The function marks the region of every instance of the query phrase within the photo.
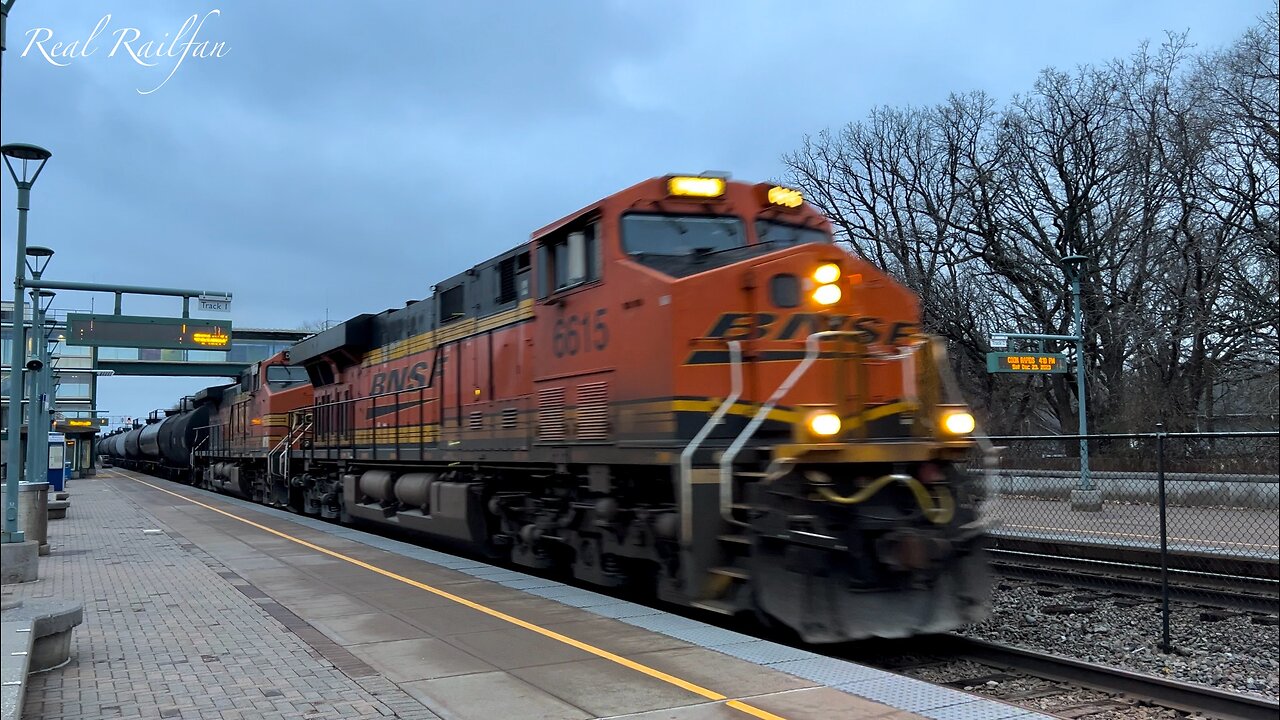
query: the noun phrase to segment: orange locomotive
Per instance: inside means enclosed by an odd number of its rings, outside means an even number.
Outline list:
[[[430,298],[375,315],[361,315],[303,341],[286,352],[288,363],[306,370],[315,403],[290,413],[282,434],[253,449],[264,461],[238,491],[310,514],[400,527],[537,568],[563,568],[586,582],[655,592],[662,599],[726,613],[752,612],[784,624],[812,643],[944,631],[981,619],[990,605],[983,532],[959,461],[974,449],[972,417],[953,391],[940,342],[920,334],[917,298],[882,272],[833,244],[829,223],[793,190],[708,176],[669,176],[640,183],[536,231],[531,241],[435,285]],[[205,482],[223,486],[244,466],[206,456],[198,460]]]
[[[280,472],[288,430],[289,412],[313,404],[313,389],[305,370],[288,365],[285,351],[265,360],[251,365],[241,373],[235,385],[210,387],[191,398],[196,409],[207,404],[215,409],[209,427],[195,439],[194,448],[207,486],[276,505],[287,505],[288,493],[270,480],[273,474]],[[262,493],[280,490],[276,497]]]
[[[271,488],[269,460],[279,462],[288,429],[288,412],[312,405],[312,387],[304,369],[288,365],[282,352],[252,365],[241,372],[235,384],[213,386],[181,400],[172,410],[154,412],[145,424],[105,436],[98,441],[98,453],[121,466],[188,482],[195,468],[209,487],[257,499],[283,503],[286,499],[263,498],[260,491]]]

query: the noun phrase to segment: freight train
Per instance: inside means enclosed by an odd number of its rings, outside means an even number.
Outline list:
[[[793,189],[706,175],[650,178],[535,231],[529,241],[434,284],[427,298],[375,314],[360,314],[247,369],[235,384],[205,389],[163,420],[102,440],[99,451],[121,463],[300,513],[350,523],[395,527],[531,568],[565,572],[587,583],[632,589],[668,601],[728,614],[751,613],[816,643],[941,632],[983,619],[991,606],[984,526],[964,464],[976,451],[973,417],[954,389],[941,340],[921,333],[919,299],[881,270],[834,243],[830,224]]]

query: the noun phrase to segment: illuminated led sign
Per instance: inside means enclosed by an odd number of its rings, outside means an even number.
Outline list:
[[[1066,373],[1068,369],[1066,356],[1061,354],[1031,353],[993,353],[987,353],[988,372],[995,373],[999,372],[1016,373]]]
[[[131,316],[100,314],[72,314],[67,315],[66,345],[71,346],[138,348],[153,349],[196,349],[227,350],[232,338],[232,322],[225,320]]]

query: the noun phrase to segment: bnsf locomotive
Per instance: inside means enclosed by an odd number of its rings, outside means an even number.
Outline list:
[[[990,606],[984,535],[962,460],[975,451],[973,418],[954,392],[940,341],[921,334],[918,300],[879,269],[833,244],[829,223],[794,190],[709,176],[672,176],[644,181],[544,227],[527,242],[435,285],[428,299],[338,324],[247,370],[236,385],[207,389],[150,434],[163,439],[167,425],[202,412],[209,422],[172,427],[189,454],[150,462],[192,482],[305,514],[406,529],[532,568],[561,569],[588,583],[645,589],[665,600],[729,614],[756,613],[815,643],[938,632],[981,620]],[[145,454],[150,425],[102,444],[109,455]]]

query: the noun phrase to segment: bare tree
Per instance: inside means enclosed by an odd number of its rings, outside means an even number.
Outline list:
[[[831,218],[841,240],[921,294],[926,328],[950,338],[958,372],[972,396],[991,400],[984,409],[995,429],[1025,429],[1048,411],[1062,432],[1074,431],[1075,384],[1063,376],[997,377],[985,373],[986,336],[994,329],[1066,334],[1073,332],[1063,258],[1080,254],[1089,258],[1083,278],[1089,403],[1095,429],[1134,429],[1160,417],[1173,428],[1201,427],[1226,384],[1244,378],[1244,367],[1275,371],[1277,360],[1276,13],[1272,13],[1226,51],[1195,57],[1186,36],[1172,35],[1157,49],[1144,46],[1130,58],[1069,73],[1045,69],[1030,92],[1015,98],[1003,109],[981,93],[957,94],[933,108],[882,108],[836,132],[824,131],[784,158],[792,181]]]

